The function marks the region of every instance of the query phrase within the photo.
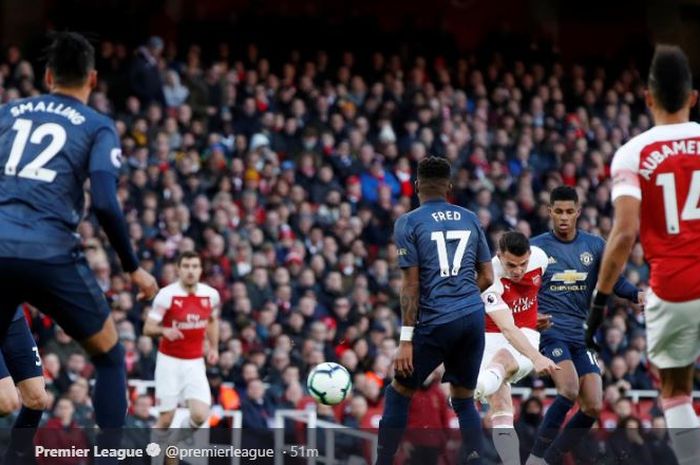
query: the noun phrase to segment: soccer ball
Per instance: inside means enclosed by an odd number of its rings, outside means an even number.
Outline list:
[[[317,365],[309,374],[307,380],[307,388],[313,398],[318,402],[327,405],[335,405],[343,401],[349,392],[352,386],[350,374],[345,367],[335,363],[328,362]]]

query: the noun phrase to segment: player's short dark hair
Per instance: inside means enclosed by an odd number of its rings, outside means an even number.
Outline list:
[[[183,260],[187,259],[196,258],[200,260],[201,263],[201,258],[198,253],[197,253],[193,251],[185,251],[180,254],[177,259],[176,264],[179,268]]]
[[[501,252],[508,252],[519,257],[525,255],[530,249],[529,239],[522,233],[518,231],[509,231],[504,233],[499,240],[498,247]]]
[[[418,179],[425,180],[449,180],[451,177],[451,166],[448,160],[442,157],[430,156],[420,161],[418,165]]]
[[[572,201],[577,204],[579,200],[577,191],[573,188],[569,186],[562,185],[555,188],[551,191],[550,196],[550,205],[552,205],[557,201]]]
[[[90,72],[95,66],[95,53],[94,48],[86,38],[80,34],[73,32],[56,32],[51,35],[52,42],[46,50],[47,67],[53,71],[55,83],[61,86],[72,87],[80,86],[84,84]]]
[[[655,99],[666,112],[673,113],[679,111],[685,104],[692,90],[692,75],[687,56],[680,47],[673,45],[658,45],[653,56],[648,77],[648,86]]]

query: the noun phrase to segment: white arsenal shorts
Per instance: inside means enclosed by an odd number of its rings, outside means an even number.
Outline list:
[[[485,346],[480,371],[483,371],[490,363],[492,359],[499,350],[504,349],[508,350],[517,362],[519,368],[515,374],[505,381],[509,383],[516,383],[530,373],[534,368],[532,361],[514,348],[501,333],[487,332],[485,335]],[[529,328],[520,328],[535,349],[539,349],[540,333]]]
[[[202,357],[194,359],[183,359],[169,356],[158,351],[157,356],[155,374],[156,407],[161,412],[171,411],[176,409],[180,401],[192,399],[196,399],[211,406],[211,395],[206,373],[205,361]]]
[[[662,300],[650,288],[646,297],[645,314],[647,333],[647,350],[650,361],[660,368],[678,368],[693,364],[700,355],[700,299],[686,302],[670,302]]]

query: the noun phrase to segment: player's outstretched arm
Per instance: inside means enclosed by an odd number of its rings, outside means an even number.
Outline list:
[[[218,363],[219,355],[219,320],[216,313],[213,311],[208,320],[206,335],[207,335],[208,348],[207,355],[207,362],[211,365],[215,365]]]
[[[554,371],[559,370],[559,368],[553,361],[539,353],[539,352],[529,341],[523,332],[516,326],[510,309],[503,309],[490,312],[488,314],[491,319],[499,328],[504,336],[513,347],[532,361],[535,367],[537,373],[552,375]]]

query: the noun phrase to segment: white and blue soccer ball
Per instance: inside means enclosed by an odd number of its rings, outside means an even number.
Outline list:
[[[327,362],[319,364],[311,370],[307,378],[307,387],[310,394],[317,402],[327,405],[335,405],[343,401],[347,396],[351,389],[352,385],[350,374],[346,368],[336,363]]]

